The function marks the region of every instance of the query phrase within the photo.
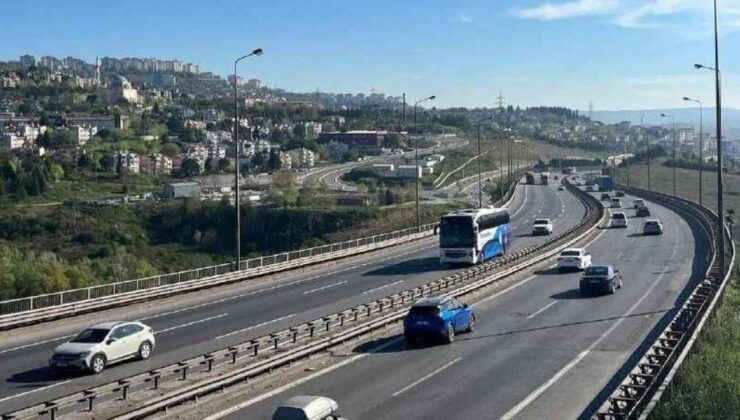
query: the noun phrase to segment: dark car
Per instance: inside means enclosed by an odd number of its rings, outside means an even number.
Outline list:
[[[624,191],[618,190],[616,192],[615,190],[616,197],[625,197],[625,195]]]
[[[609,193],[602,193],[601,196],[601,200],[604,201],[610,201],[611,199],[611,195],[610,197]]]
[[[637,208],[636,213],[636,217],[647,217],[651,216],[651,214],[649,208],[646,206],[641,206]]]
[[[586,269],[580,280],[579,286],[581,294],[585,296],[593,292],[614,294],[616,290],[622,287],[622,277],[619,271],[614,269],[611,265],[592,265]]]
[[[472,332],[475,327],[475,315],[473,309],[466,304],[461,304],[457,299],[446,297],[430,297],[418,300],[410,309],[404,320],[404,336],[408,343],[415,343],[424,338],[442,338],[448,343],[453,342],[457,332]]]

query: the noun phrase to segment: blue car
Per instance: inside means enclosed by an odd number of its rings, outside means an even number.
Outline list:
[[[461,304],[457,299],[446,297],[430,297],[421,299],[414,303],[404,321],[404,335],[408,343],[415,343],[424,338],[442,338],[448,343],[453,342],[457,332],[472,332],[475,327],[475,315],[473,309],[466,304]]]

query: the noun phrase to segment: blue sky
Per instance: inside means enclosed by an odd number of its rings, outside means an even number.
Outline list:
[[[74,0],[3,0],[3,23],[0,27],[0,60],[16,59],[20,54],[75,56],[93,61],[96,55],[117,57],[134,56],[192,61],[223,76],[231,71],[233,58],[256,47],[263,47],[266,55],[239,65],[242,76],[262,79],[266,85],[298,91],[363,92],[377,91],[397,95],[405,91],[410,99],[437,94],[437,106],[492,106],[500,90],[510,103],[524,106],[557,104],[585,110],[590,99],[596,109],[635,109],[683,107],[680,98],[687,94],[709,103],[713,100],[711,73],[692,69],[693,62],[713,63],[711,28],[711,0],[491,0],[487,1],[413,0],[256,0],[244,1],[224,0],[90,1]],[[721,0],[721,44],[726,105],[740,108],[739,88],[740,79],[740,0]]]

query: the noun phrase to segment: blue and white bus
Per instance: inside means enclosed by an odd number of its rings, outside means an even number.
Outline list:
[[[511,234],[510,214],[508,208],[498,208],[489,207],[485,208],[460,210],[449,214],[442,217],[440,223],[440,263],[463,263],[476,264],[505,253],[511,246]]]

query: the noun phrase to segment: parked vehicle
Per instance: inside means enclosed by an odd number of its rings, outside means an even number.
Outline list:
[[[582,295],[587,295],[594,291],[614,294],[616,290],[622,288],[622,277],[619,271],[614,269],[611,265],[592,265],[585,270],[579,282],[579,288]]]
[[[627,228],[628,226],[628,219],[625,213],[623,212],[613,212],[611,218],[611,227],[616,228]]]
[[[532,235],[547,235],[552,234],[553,230],[553,226],[552,222],[548,219],[535,219],[532,231]]]
[[[346,420],[339,416],[338,412],[339,408],[338,403],[331,398],[320,396],[294,396],[282,403],[275,411],[271,420]]]
[[[583,248],[569,248],[562,251],[561,252],[557,259],[557,267],[560,272],[570,269],[582,270],[590,266],[592,262],[590,253],[589,253]]]
[[[87,370],[95,374],[102,372],[110,364],[133,358],[145,359],[149,358],[155,346],[154,330],[140,322],[115,321],[96,324],[84,330],[67,342],[56,347],[49,362],[51,367],[61,369]]]
[[[640,206],[642,207],[638,207],[636,211],[636,217],[648,217],[651,215],[650,211],[647,206]]]
[[[436,297],[423,298],[414,303],[404,320],[404,336],[408,343],[415,343],[424,338],[442,338],[448,343],[453,342],[456,334],[460,332],[472,332],[475,327],[475,315],[473,309],[466,304],[461,304],[457,299],[442,296]]]
[[[646,220],[643,226],[643,235],[662,235],[663,231],[663,227],[661,222],[656,219],[650,219]]]

